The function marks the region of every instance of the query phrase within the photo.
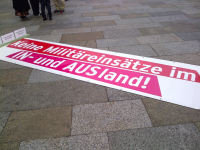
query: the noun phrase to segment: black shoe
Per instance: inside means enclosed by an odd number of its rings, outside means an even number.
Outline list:
[[[28,21],[32,19],[25,17],[27,16],[20,17],[21,19],[21,21]]]
[[[52,16],[49,16],[49,20],[52,20]]]
[[[54,13],[60,12],[60,10],[54,10]]]
[[[43,21],[46,21],[47,19],[48,18],[43,18]]]

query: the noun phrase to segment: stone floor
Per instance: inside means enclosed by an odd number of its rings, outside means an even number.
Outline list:
[[[88,150],[92,149],[103,150],[200,150],[200,110],[197,110],[125,92],[53,74],[1,61],[0,62],[0,150]],[[0,0],[0,36],[25,26],[27,31],[32,38],[87,47],[119,52],[181,62],[200,66],[200,0],[72,0],[66,1],[66,8],[63,14],[57,13],[53,13],[53,20],[44,22],[41,17],[38,18],[32,15],[32,10],[30,10],[30,16],[31,20],[26,22],[21,22],[20,18],[15,16],[12,6],[12,1],[4,0]],[[54,10],[54,6],[52,6],[52,13]]]

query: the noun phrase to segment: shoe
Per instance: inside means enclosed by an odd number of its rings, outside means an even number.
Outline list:
[[[52,20],[52,16],[49,16],[49,20]]]
[[[60,12],[60,10],[54,10],[54,13]]]
[[[48,18],[43,18],[43,21],[46,21],[47,19]]]
[[[25,16],[26,17],[21,17],[21,21],[28,21],[32,19],[28,18]]]

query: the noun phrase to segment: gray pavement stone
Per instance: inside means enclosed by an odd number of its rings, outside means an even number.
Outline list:
[[[196,32],[200,31],[200,26],[199,26],[195,24],[184,24],[180,25],[173,25],[171,26],[177,30],[176,32],[179,32],[177,33],[182,32]]]
[[[59,19],[57,20],[57,24],[65,24],[74,23],[89,22],[93,22],[94,21],[92,17],[79,17],[81,18],[74,17],[76,18],[71,18]]]
[[[137,38],[131,37],[126,37],[128,38],[124,38],[108,39],[96,40],[98,49],[100,47],[114,47],[121,46],[132,45],[139,44],[139,42],[135,39]]]
[[[74,10],[74,14],[78,14],[87,13],[100,12],[99,9],[89,9],[87,10]]]
[[[5,69],[12,69],[19,68],[23,68],[24,66],[19,65],[11,63],[4,61],[0,60],[0,70]]]
[[[108,16],[112,14],[109,12],[95,12],[93,13],[82,13],[82,17],[89,17],[102,16]]]
[[[200,24],[200,19],[194,19],[192,20],[187,21],[191,23],[194,24]]]
[[[174,150],[181,149],[185,149],[196,150],[200,148],[200,133],[194,124],[184,124],[182,125],[169,126],[159,127],[150,128],[138,129],[130,130],[114,132],[109,132],[108,135],[109,140],[110,150],[120,150],[124,149],[141,150],[145,150],[149,149],[156,150],[172,149]]]
[[[128,8],[124,7],[115,7],[113,8],[101,8],[100,7],[99,12],[106,12],[117,11],[128,10]]]
[[[144,35],[149,35],[158,34],[162,34],[173,33],[177,31],[172,27],[170,26],[165,26],[163,27],[159,27],[145,28],[139,28],[139,31]]]
[[[154,44],[150,44],[153,49],[157,52],[157,54],[161,56],[162,55],[173,55],[178,54],[191,53],[195,53],[200,52],[200,42],[198,41],[185,41],[183,42],[178,42],[162,43]]]
[[[158,56],[152,48],[148,45],[135,45],[131,46],[127,46],[111,47],[108,49],[111,51],[123,53],[135,55],[144,56]]]
[[[115,21],[111,20],[107,21],[101,21],[91,22],[85,23],[81,23],[81,27],[83,28],[88,27],[96,27],[105,26],[109,26],[116,25]]]
[[[111,88],[107,88],[107,90],[108,98],[110,102],[114,101],[118,101],[133,100],[143,98],[145,97],[139,95],[123,91]]]
[[[31,36],[31,38],[36,39],[42,40],[46,41],[55,42],[59,43],[61,40],[62,35],[47,35],[43,36]]]
[[[47,21],[39,20],[33,21],[35,22],[31,25],[45,25],[56,24],[57,20],[54,19],[50,21],[48,19]]]
[[[111,102],[96,104],[78,105],[73,107],[72,121],[72,125],[71,134],[74,135],[87,134],[101,132],[105,132],[121,130],[140,128],[147,127],[152,127],[151,122],[141,101],[142,100],[133,100],[135,101],[129,100],[131,101],[123,101]]]
[[[103,31],[115,30],[124,29],[135,29],[130,25],[116,25],[112,26],[108,26],[96,27],[92,27],[92,32]]]
[[[185,41],[199,40],[200,40],[200,32],[191,32],[189,33],[176,33],[177,37],[178,36]],[[200,29],[198,30],[200,31]]]
[[[61,106],[81,104],[96,103],[107,102],[107,97],[105,88],[101,86],[75,80],[66,80],[68,81],[47,82],[41,83],[37,83],[18,85],[7,86],[2,89],[0,93],[0,100],[1,104],[0,111],[2,112],[6,111],[23,110],[43,108]]]
[[[195,124],[200,131],[200,122],[196,122]]]
[[[6,123],[10,115],[10,112],[0,112],[0,134],[1,134]]]
[[[9,143],[6,143],[0,144],[0,149],[3,150],[19,150],[20,144],[19,142],[13,142]]]
[[[109,150],[108,138],[106,133],[98,133],[100,134],[81,135],[77,136],[65,137],[61,138],[57,138],[43,139],[37,140],[25,141],[21,142],[19,150],[55,150],[55,148],[61,150],[92,150],[96,149],[101,150]]]
[[[30,36],[39,36],[50,35],[51,33],[51,29],[50,31],[44,30],[46,31],[27,31],[27,34],[30,34]]]
[[[141,36],[142,35],[140,31],[137,29],[123,29],[119,30],[105,31],[103,31],[104,37],[105,38],[111,39],[116,38],[131,37]]]
[[[0,70],[0,85],[3,86],[11,85],[16,84],[25,84],[27,82],[28,78],[29,77],[32,70],[31,68],[20,68],[18,69],[10,69]]]
[[[90,10],[94,8],[91,6],[82,6],[80,7],[71,7],[66,9],[69,11],[82,10]]]
[[[139,42],[141,44],[160,43],[173,42],[178,41],[182,41],[181,38],[180,38],[176,35],[172,33],[170,34],[166,34],[156,35],[152,35],[144,36],[136,37],[136,38]]]
[[[70,24],[72,23],[68,24],[60,24],[46,25],[41,25],[38,30],[43,30],[41,31],[48,30],[48,31],[51,30],[66,29],[77,28],[78,28],[82,25],[80,23],[76,23]]]
[[[123,2],[121,1],[115,0],[117,1],[110,1],[102,3],[102,5],[110,5],[119,4],[123,4]]]
[[[87,32],[83,33],[79,33],[63,34],[62,37],[61,42],[64,43],[70,41],[68,42],[79,41],[94,40],[100,39],[104,39],[103,34],[102,32]]]
[[[75,33],[91,32],[91,28],[76,28],[72,29],[64,29],[56,30],[52,30],[51,34],[53,35],[60,34],[58,35],[62,34]]]
[[[146,23],[139,23],[131,24],[133,28],[144,28],[157,27],[161,27],[162,25],[160,23],[156,22],[150,22]]]
[[[118,4],[113,4],[111,5],[106,5],[94,6],[93,9],[106,8],[120,7],[119,6]]]
[[[159,22],[170,21],[185,20],[189,20],[189,18],[183,15],[175,15],[171,16],[164,16],[154,17],[150,17],[148,18],[155,22]]]
[[[135,14],[124,14],[118,15],[122,18],[120,19],[125,19],[138,18],[146,17],[150,17],[151,15],[147,13],[138,14],[134,13]]]
[[[40,25],[36,25],[34,26],[30,26],[26,27],[26,31],[28,32],[29,31],[37,31],[39,29]]]
[[[131,24],[138,23],[136,24],[140,23],[144,23],[153,22],[148,18],[134,18],[132,19],[125,19],[115,20],[115,21],[117,25],[126,24]]]
[[[200,10],[198,9],[193,8],[191,9],[183,9],[182,11],[187,14],[200,14]]]
[[[33,83],[44,82],[59,81],[65,80],[69,80],[72,79],[64,76],[63,76],[50,73],[34,69],[33,69],[28,79],[27,83]]]
[[[149,98],[144,98],[146,99],[142,99],[143,102],[150,118],[152,122],[153,126],[162,126],[180,124],[197,122],[200,121],[200,111],[190,108],[165,102]]]
[[[116,20],[121,19],[119,15],[110,15],[108,16],[99,16],[93,17],[94,21],[98,21],[109,20]]]
[[[200,14],[187,14],[186,16],[192,19],[200,19]]]
[[[168,11],[166,12],[150,12],[150,15],[154,17],[161,16],[167,16],[180,15],[185,15],[187,14],[181,11]],[[187,15],[187,17],[188,17],[188,16]]]
[[[196,54],[180,54],[178,55],[164,56],[157,57],[155,58],[161,59],[178,62],[190,64],[196,65],[200,66],[200,56]]]
[[[14,142],[21,141],[38,139],[54,137],[59,137],[68,136],[70,135],[71,119],[72,108],[71,106],[67,106],[65,107],[58,107],[42,109],[32,110],[22,111],[18,111],[12,112],[8,120],[0,138],[1,143],[4,142]]]

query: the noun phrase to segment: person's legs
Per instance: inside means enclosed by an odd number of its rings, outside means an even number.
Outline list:
[[[30,0],[31,5],[33,12],[33,14],[38,16],[40,12],[39,11],[39,0]]]
[[[59,12],[60,8],[59,5],[58,0],[53,0],[54,5],[55,3],[56,11],[55,9],[54,13]]]
[[[47,20],[45,12],[45,0],[40,0],[41,4],[41,9],[43,20],[43,21]]]
[[[52,20],[52,16],[51,9],[50,0],[46,0],[46,7],[48,11],[49,20]]]
[[[65,0],[60,0],[61,2],[61,10],[65,10]]]

